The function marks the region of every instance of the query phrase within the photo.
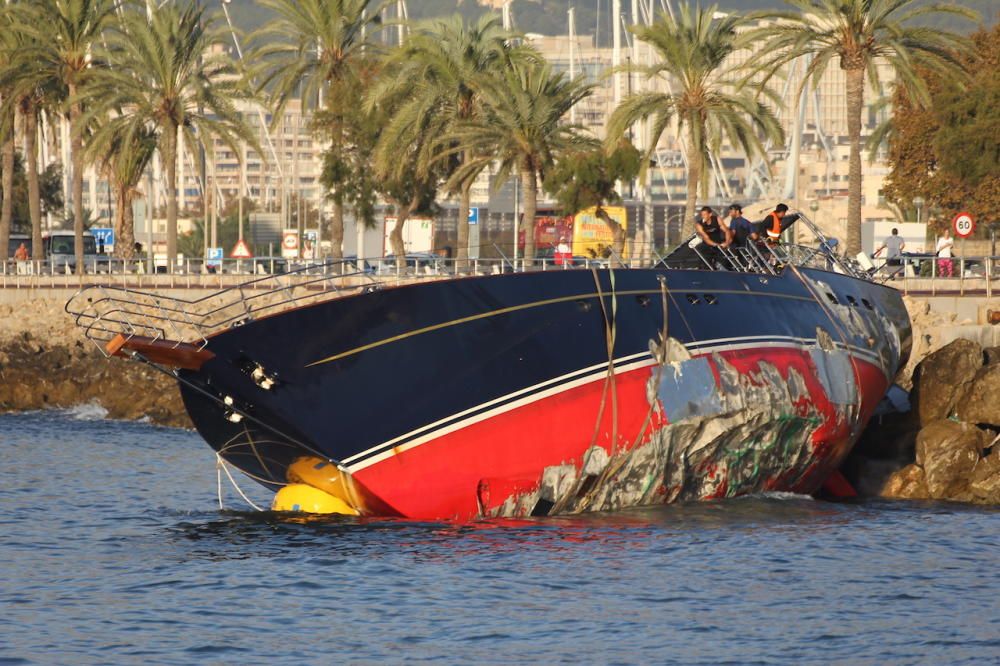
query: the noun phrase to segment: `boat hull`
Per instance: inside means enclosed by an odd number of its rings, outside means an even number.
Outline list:
[[[457,518],[613,509],[639,504],[722,497],[764,491],[814,492],[850,449],[908,353],[910,328],[898,291],[845,276],[816,270],[790,269],[780,276],[636,269],[527,273],[414,284],[326,301],[235,327],[208,339],[213,358],[198,370],[180,370],[182,395],[198,431],[226,459],[262,483],[277,488],[287,482],[286,468],[302,456],[336,461],[349,474],[364,512],[418,518]],[[254,367],[275,382],[266,391],[251,375]],[[234,410],[246,416],[237,424],[227,418]]]

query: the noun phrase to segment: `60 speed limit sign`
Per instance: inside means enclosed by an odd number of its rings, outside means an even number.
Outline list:
[[[971,235],[975,229],[975,221],[971,214],[966,212],[959,212],[953,219],[952,224],[955,234],[960,237],[965,238]]]

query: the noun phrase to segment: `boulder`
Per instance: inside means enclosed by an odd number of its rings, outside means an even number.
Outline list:
[[[958,339],[926,357],[917,368],[914,374],[914,389],[911,395],[911,403],[914,407],[921,426],[925,426],[936,420],[946,418],[951,415],[958,400],[968,389],[983,364],[983,351],[978,343],[963,339]]]
[[[916,445],[916,462],[924,471],[930,497],[936,499],[950,499],[966,501],[970,499],[969,485],[982,452],[991,439],[988,434],[973,425],[942,419],[928,424],[918,433]]]
[[[979,460],[973,472],[969,486],[972,501],[990,504],[1000,504],[1000,447],[994,446],[992,452],[987,456]]]
[[[909,499],[930,499],[930,494],[923,468],[915,464],[911,464],[898,470],[889,477],[882,489],[881,496],[890,498]]]
[[[986,366],[978,371],[972,381],[956,402],[955,413],[960,420],[970,423],[986,425],[1000,425],[1000,364]]]
[[[984,361],[986,365],[991,365],[1000,363],[1000,347],[988,347],[983,349]]]

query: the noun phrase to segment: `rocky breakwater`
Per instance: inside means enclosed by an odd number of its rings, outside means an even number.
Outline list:
[[[844,471],[862,494],[911,499],[935,499],[994,504],[1000,503],[1000,348],[983,348],[974,341],[958,339],[926,356],[913,371],[909,412],[880,417],[868,428]]]
[[[191,427],[175,382],[167,376],[151,368],[119,359],[106,359],[74,324],[72,318],[66,314],[62,300],[45,298],[19,302],[12,305],[0,304],[0,412],[69,407],[95,402],[107,410],[109,418],[132,420],[146,417],[160,425]]]

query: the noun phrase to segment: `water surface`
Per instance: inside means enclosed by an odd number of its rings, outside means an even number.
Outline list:
[[[87,663],[327,663],[437,660],[441,662],[728,663],[995,663],[1000,660],[1000,511],[953,504],[886,502],[834,505],[794,496],[764,497],[581,517],[462,525],[385,521],[294,522],[248,510],[231,489],[223,488],[227,511],[217,508],[215,456],[194,432],[97,419],[96,409],[0,416],[0,663],[78,664]],[[267,504],[269,494],[241,478],[240,485],[255,500]]]

